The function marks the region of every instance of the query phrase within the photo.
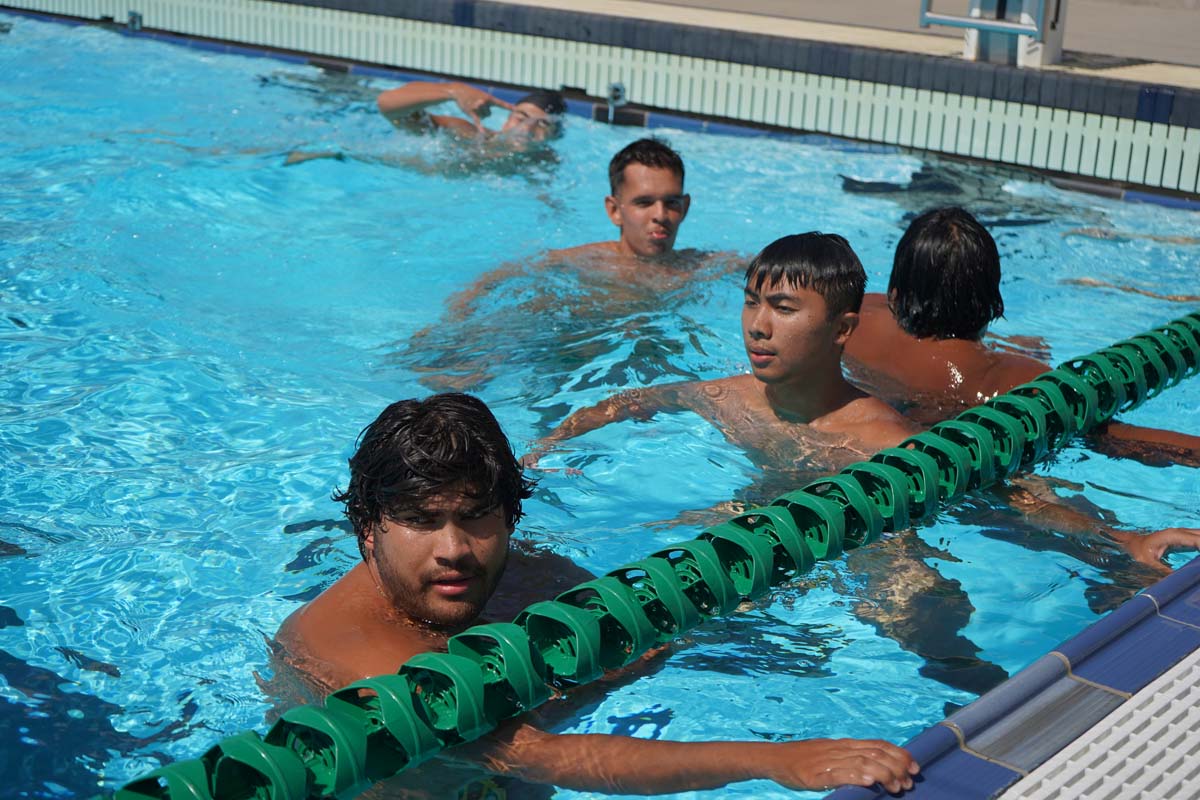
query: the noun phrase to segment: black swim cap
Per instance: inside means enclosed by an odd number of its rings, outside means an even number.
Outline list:
[[[527,95],[518,100],[516,104],[531,103],[550,115],[560,115],[566,112],[566,104],[564,98],[559,92],[550,90],[538,90]]]

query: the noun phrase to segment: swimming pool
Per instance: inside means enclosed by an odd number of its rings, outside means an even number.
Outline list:
[[[3,725],[21,736],[0,758],[2,784],[22,796],[90,795],[260,723],[268,705],[256,683],[278,622],[358,559],[328,493],[342,481],[355,434],[388,402],[448,381],[473,389],[491,404],[521,450],[570,410],[621,388],[689,376],[708,378],[743,369],[736,279],[605,307],[603,288],[553,273],[548,291],[522,278],[457,321],[442,318],[447,297],[502,262],[613,235],[601,209],[609,155],[640,132],[571,120],[557,163],[528,176],[503,168],[464,178],[461,152],[443,141],[393,132],[373,111],[377,82],[266,60],[212,55],[109,33],[6,16],[0,97],[9,111],[0,122],[2,347],[0,564]],[[936,203],[963,202],[990,224],[1004,257],[1009,315],[996,332],[1042,335],[1058,361],[1179,315],[1179,305],[1059,283],[1089,275],[1167,292],[1196,291],[1197,248],[1139,239],[1098,240],[1062,234],[1085,226],[1172,236],[1194,234],[1195,214],[1062,192],[1029,176],[933,163],[960,191],[845,192],[845,178],[904,187],[923,162],[912,154],[815,138],[728,138],[666,131],[687,161],[693,206],[679,245],[747,254],[782,234],[816,228],[846,234],[867,266],[872,290],[882,290],[904,215]],[[564,729],[687,738],[837,735],[906,738],[974,695],[920,675],[921,661],[851,612],[896,562],[880,547],[867,564],[831,565],[752,612],[707,625],[657,673],[619,690]],[[757,479],[755,467],[698,418],[684,415],[597,432],[555,457],[585,473],[545,475],[524,532],[600,572],[699,532],[698,524],[662,522],[736,496]],[[942,575],[947,608],[962,611],[961,591],[976,608],[964,632],[987,661],[1013,672],[1093,619],[1114,593],[1102,568],[1056,552],[1032,552],[948,517],[918,534],[910,548]],[[1043,470],[1136,525],[1194,524],[1195,470],[1149,468],[1071,449]],[[1128,416],[1143,424],[1200,431],[1200,385],[1179,386]],[[281,167],[293,148],[338,150],[359,158]],[[771,796],[774,786],[743,783],[723,795]]]

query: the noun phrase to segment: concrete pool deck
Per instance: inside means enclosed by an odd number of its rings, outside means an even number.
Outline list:
[[[961,57],[962,32],[944,27],[919,28],[917,0],[890,3],[866,0],[678,0],[651,3],[643,0],[504,0],[510,4],[582,12],[881,49],[944,57]],[[1135,4],[1087,0],[1071,0],[1068,12],[1064,64],[1043,68],[1047,71],[1200,89],[1200,3],[1187,8],[1187,0],[1148,0]],[[937,4],[954,13],[953,3]]]

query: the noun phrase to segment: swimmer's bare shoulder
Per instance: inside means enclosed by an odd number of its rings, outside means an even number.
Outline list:
[[[905,359],[907,350],[896,345],[909,339],[896,322],[888,304],[886,295],[870,293],[864,296],[859,313],[859,324],[850,335],[845,348],[845,355],[850,358],[871,363],[884,362],[896,358]]]
[[[603,241],[586,244],[573,247],[548,251],[544,257],[544,261],[558,263],[562,262],[569,263],[584,261],[600,257],[611,257],[618,254],[618,242]]]
[[[745,426],[765,422],[769,407],[762,390],[762,385],[751,375],[745,374],[710,380],[668,385],[664,389],[675,387],[675,405],[690,409],[714,422],[725,431],[740,431]]]
[[[1015,386],[1031,381],[1051,369],[1050,365],[1021,354],[999,352],[987,349],[988,359],[981,365],[984,369],[976,371],[978,375],[973,382],[980,384],[976,399],[983,400],[1010,389]]]
[[[365,565],[359,564],[315,599],[295,611],[284,621],[275,637],[284,661],[299,672],[314,686],[324,691],[330,691],[367,677],[394,672],[398,665],[417,653],[431,649],[431,643],[416,627],[399,625],[386,611],[384,598],[371,580]]]
[[[882,400],[866,393],[860,394],[836,410],[814,421],[812,427],[828,432],[850,435],[869,451],[895,446],[912,434],[919,432],[921,428]]]

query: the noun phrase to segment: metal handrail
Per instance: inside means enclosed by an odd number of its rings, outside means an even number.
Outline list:
[[[1046,0],[1036,0],[1033,25],[999,20],[991,20],[978,17],[968,17],[937,13],[929,10],[931,0],[921,0],[919,27],[926,28],[933,24],[952,27],[971,28],[983,31],[1014,35],[1027,35],[1040,43],[1044,41],[1045,33],[1041,26]]]

